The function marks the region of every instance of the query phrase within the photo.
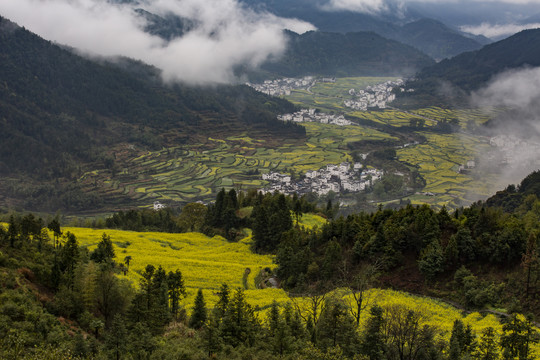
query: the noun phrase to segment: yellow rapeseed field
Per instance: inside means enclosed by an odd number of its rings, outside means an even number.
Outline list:
[[[243,286],[242,278],[246,268],[250,269],[246,298],[250,304],[258,309],[260,318],[264,319],[271,304],[275,299],[280,305],[292,301],[283,289],[257,289],[255,285],[255,276],[262,268],[275,267],[272,256],[255,254],[250,251],[251,239],[251,231],[247,232],[248,237],[238,242],[230,242],[219,236],[211,238],[199,233],[185,233],[175,234],[156,232],[139,232],[116,230],[67,227],[62,231],[75,233],[80,245],[90,250],[94,249],[104,233],[110,236],[115,248],[117,262],[122,262],[126,256],[131,256],[130,270],[127,276],[137,286],[142,271],[147,264],[160,265],[167,271],[181,270],[188,293],[183,304],[190,310],[198,287],[203,289],[208,306],[212,307],[217,299],[216,292],[223,283],[227,283],[231,289]],[[458,309],[443,302],[398,291],[378,289],[370,289],[366,296],[369,306],[377,304],[383,307],[394,305],[403,305],[422,314],[424,323],[436,327],[448,342],[451,333],[453,322],[457,319],[462,319],[465,324],[469,324],[478,335],[487,327],[493,327],[498,334],[502,334],[502,326],[496,316],[476,313],[465,315]],[[303,216],[304,225],[319,225],[325,220],[315,215]],[[328,296],[338,296],[346,300],[352,300],[352,296],[344,289],[338,289]],[[304,298],[296,298],[294,302],[303,310],[307,310],[309,300]],[[361,319],[363,325],[367,319],[370,312],[366,308]],[[540,354],[538,345],[535,349],[537,355]]]

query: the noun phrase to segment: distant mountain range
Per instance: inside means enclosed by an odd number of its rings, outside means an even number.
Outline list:
[[[408,86],[415,89],[412,98],[424,98],[425,102],[438,102],[441,97],[446,97],[450,95],[440,95],[441,83],[450,84],[454,89],[453,94],[459,98],[460,94],[466,97],[472,91],[476,90],[483,86],[495,75],[505,70],[529,66],[533,67],[540,66],[540,29],[525,30],[508,38],[486,46],[479,50],[461,54],[451,59],[444,60],[432,66],[425,68],[417,74],[415,81],[410,82]],[[437,101],[434,97],[439,97]]]
[[[396,40],[416,48],[435,59],[442,59],[452,57],[466,51],[476,50],[491,41],[487,38],[464,33],[456,29],[451,28],[439,21],[427,18],[419,11],[394,9],[380,14],[371,14],[348,11],[324,11],[317,2],[302,0],[289,1],[283,0],[272,0],[268,1],[254,0],[242,0],[251,6],[265,9],[280,16],[300,19],[311,23],[317,27],[319,31],[344,33],[366,31],[374,32],[389,39]]]

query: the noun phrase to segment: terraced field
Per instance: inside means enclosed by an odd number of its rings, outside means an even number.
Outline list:
[[[301,174],[311,169],[317,169],[329,163],[335,164],[345,161],[352,161],[347,149],[347,143],[367,139],[376,140],[391,139],[391,136],[375,129],[359,126],[341,127],[316,123],[306,123],[307,141],[301,144],[295,143],[284,143],[275,148],[265,147],[264,140],[252,139],[244,134],[224,139],[210,139],[205,148],[194,148],[174,147],[155,152],[149,152],[128,160],[120,173],[103,181],[101,191],[108,196],[126,195],[144,205],[150,205],[154,200],[186,202],[198,200],[211,200],[220,188],[238,187],[242,189],[262,187],[267,183],[261,180],[261,173],[272,171]],[[93,171],[83,175],[79,181],[90,186],[99,179],[107,177],[106,172]]]
[[[455,199],[459,199],[465,202],[476,200],[467,198],[469,196],[489,196],[490,182],[484,178],[480,181],[469,175],[459,174],[459,166],[474,158],[475,154],[487,149],[489,145],[485,142],[475,137],[463,134],[441,134],[426,132],[421,132],[427,139],[426,143],[397,150],[398,160],[415,165],[426,181],[425,191],[435,194],[437,198],[430,201],[424,196],[412,198],[413,203],[420,203],[429,202],[435,205],[443,205]]]
[[[409,132],[410,119],[422,117],[426,127],[415,132],[428,140],[424,143],[397,150],[398,160],[406,164],[410,170],[418,170],[428,184],[424,191],[436,194],[432,198],[417,194],[410,198],[414,203],[449,204],[458,199],[467,202],[487,195],[493,190],[488,183],[476,180],[473,174],[458,174],[458,167],[488,147],[486,139],[479,139],[462,133],[442,134],[428,131],[430,127],[444,120],[457,119],[465,132],[468,123],[481,124],[498,112],[492,109],[488,112],[477,110],[451,110],[433,107],[408,111],[395,109],[361,112],[344,108],[343,99],[352,97],[348,94],[349,88],[360,89],[394,78],[344,78],[332,83],[318,83],[308,91],[294,91],[286,98],[305,107],[314,107],[324,111],[344,114],[351,120],[357,119],[360,125],[343,127],[316,123],[302,123],[308,133],[305,141],[281,142],[277,139],[252,138],[245,133],[221,138],[203,138],[200,146],[178,146],[145,153],[133,151],[121,162],[123,166],[114,173],[108,170],[89,171],[79,179],[86,191],[96,191],[108,199],[118,199],[118,206],[135,203],[140,206],[149,206],[155,201],[186,203],[199,200],[212,200],[221,187],[243,189],[264,187],[267,183],[261,180],[261,173],[272,171],[301,175],[308,170],[318,169],[330,163],[334,164],[352,160],[348,143],[364,140],[398,139],[396,134]]]

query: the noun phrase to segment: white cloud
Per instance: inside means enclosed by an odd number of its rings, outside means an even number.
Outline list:
[[[0,5],[0,14],[49,40],[68,45],[87,53],[108,56],[127,56],[147,62],[162,69],[165,80],[176,80],[194,83],[229,82],[235,80],[232,70],[236,66],[244,64],[256,66],[269,58],[278,56],[285,50],[286,42],[281,30],[285,28],[301,33],[315,28],[311,24],[295,19],[283,19],[267,13],[258,13],[244,7],[236,0],[148,0],[138,5],[112,4],[105,0],[1,0]],[[173,14],[193,20],[198,26],[182,37],[168,42],[142,31],[146,22],[133,11],[137,7],[160,15]]]
[[[536,120],[540,120],[540,114],[536,111],[540,106],[540,67],[538,68],[529,68],[507,71],[495,76],[485,88],[473,94],[473,102],[482,106],[494,106],[515,108],[521,111],[533,110],[528,113]]]
[[[509,36],[526,29],[540,28],[540,23],[522,24],[496,24],[482,23],[481,25],[463,26],[461,28],[462,31],[470,33],[476,35],[481,35],[485,36],[489,38],[499,38]]]
[[[387,0],[330,0],[322,6],[322,8],[329,11],[344,10],[363,13],[378,13],[383,12],[388,10]]]
[[[482,166],[490,171],[497,173],[497,185],[499,189],[511,183],[515,184],[520,182],[526,175],[539,168],[540,164],[538,153],[540,146],[540,68],[526,68],[507,71],[494,77],[487,86],[472,95],[472,104],[484,109],[499,109],[496,120],[488,129],[493,137],[503,143],[489,153],[480,153],[478,157]],[[507,159],[503,164],[500,159]]]
[[[540,4],[540,0],[323,0],[321,7],[323,10],[330,11],[338,11],[345,10],[362,13],[375,14],[391,11],[397,11],[398,14],[410,4],[420,3],[443,4],[463,4],[464,7],[470,2],[491,4],[489,3],[499,3],[513,5]]]

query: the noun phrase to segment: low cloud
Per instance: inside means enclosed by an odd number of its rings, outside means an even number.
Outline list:
[[[540,28],[540,23],[520,24],[496,24],[482,23],[481,25],[463,26],[461,28],[462,31],[476,35],[482,35],[492,39],[498,39],[510,36],[523,30],[528,29],[536,28]]]
[[[492,151],[479,154],[479,162],[487,173],[497,173],[497,189],[502,188],[509,184],[517,184],[528,174],[540,168],[540,159],[538,155],[540,151],[540,68],[526,68],[522,69],[507,71],[493,78],[487,86],[472,95],[472,102],[475,106],[486,109],[497,109],[497,114],[487,129],[489,135]]]
[[[321,5],[321,9],[328,11],[348,11],[369,14],[393,13],[396,15],[400,15],[405,7],[405,0],[328,0]]]
[[[236,81],[232,70],[239,65],[255,67],[268,59],[281,56],[286,47],[286,40],[282,33],[283,28],[300,33],[315,29],[311,24],[295,19],[284,19],[265,12],[256,12],[245,7],[236,0],[150,0],[124,4],[103,0],[1,0],[0,5],[0,14],[49,40],[68,45],[90,55],[113,56],[125,56],[144,61],[161,69],[165,81],[182,81],[192,83],[223,83]],[[182,36],[167,41],[145,32],[146,20],[137,14],[136,9],[143,9],[151,13],[163,16],[175,15],[192,21],[196,26]]]

